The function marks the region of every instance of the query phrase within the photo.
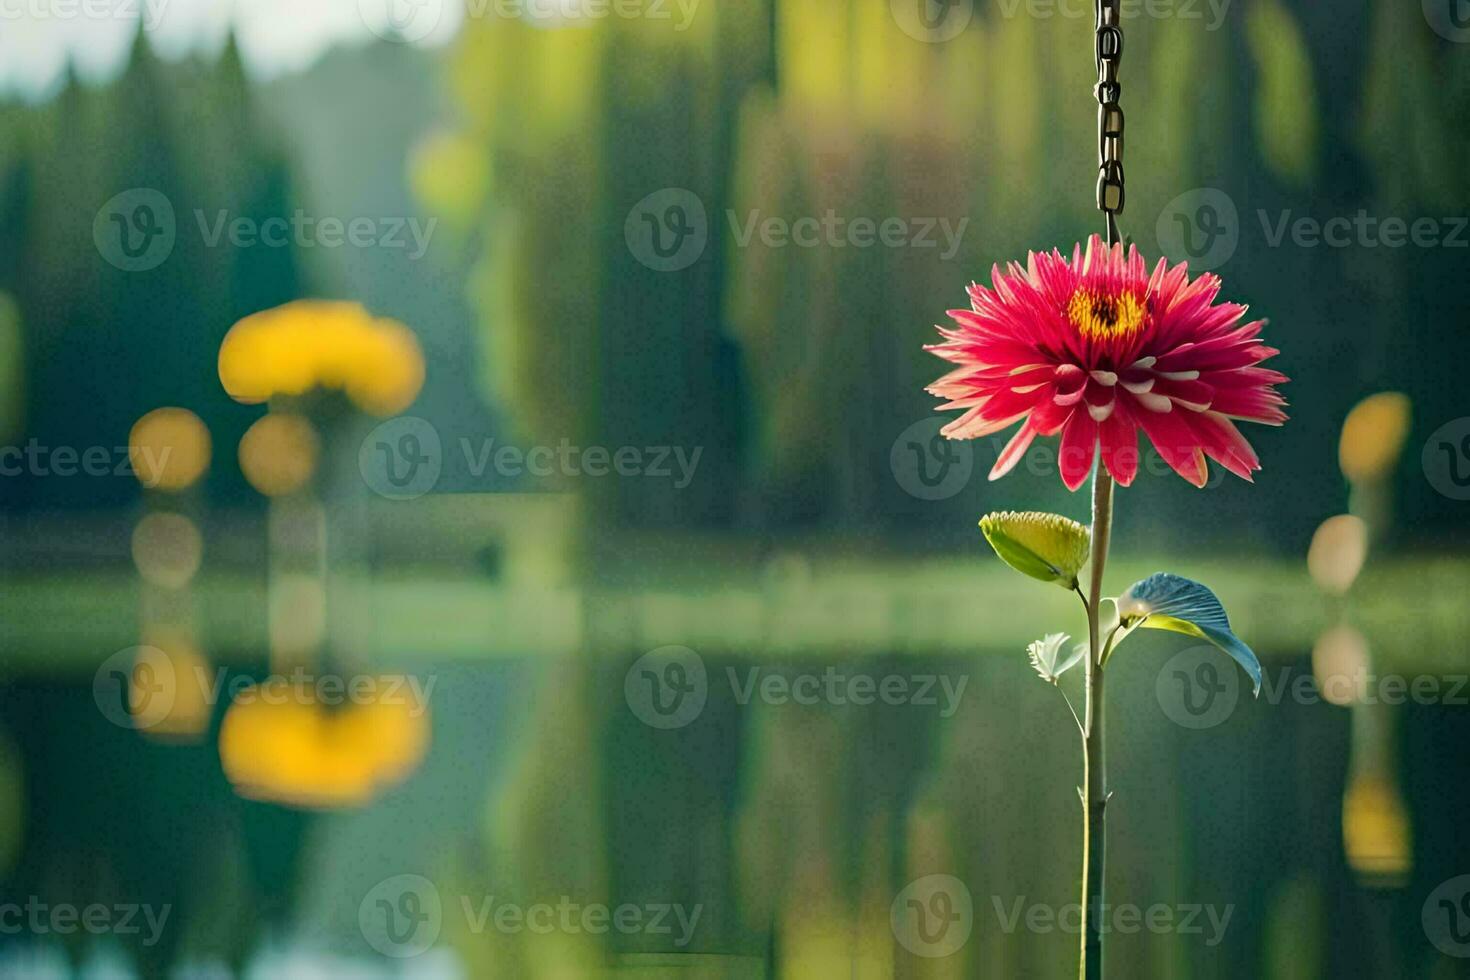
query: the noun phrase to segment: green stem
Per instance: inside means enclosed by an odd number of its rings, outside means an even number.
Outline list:
[[[1104,737],[1104,692],[1099,620],[1103,578],[1111,535],[1113,482],[1105,467],[1098,464],[1093,473],[1090,583],[1086,599],[1089,636],[1089,651],[1086,668],[1083,738],[1084,747],[1083,834],[1083,890],[1081,952],[1081,980],[1102,980],[1102,915],[1104,895],[1105,856],[1106,759]]]

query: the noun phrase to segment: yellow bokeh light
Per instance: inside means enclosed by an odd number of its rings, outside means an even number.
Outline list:
[[[203,539],[196,525],[185,515],[167,512],[154,512],[143,517],[134,528],[131,541],[133,561],[146,582],[165,588],[180,589],[190,582],[199,569],[202,559]]]
[[[1315,583],[1325,591],[1335,595],[1345,594],[1355,581],[1366,560],[1368,545],[1368,530],[1364,521],[1353,515],[1344,514],[1332,517],[1323,522],[1313,535],[1308,554],[1308,570]]]
[[[211,455],[211,442],[207,428],[197,415],[185,408],[165,407],[150,411],[135,423],[129,435],[129,456],[135,474],[143,486],[171,491],[183,490],[195,483],[208,467]]]
[[[1412,404],[1406,395],[1396,392],[1382,392],[1371,396],[1358,403],[1349,413],[1344,423],[1340,439],[1339,456],[1341,470],[1348,481],[1357,482],[1380,479],[1387,475],[1398,460],[1409,430]]]
[[[1368,681],[1369,653],[1366,639],[1353,627],[1342,625],[1328,630],[1320,636],[1312,651],[1312,663],[1315,682],[1324,699],[1335,705],[1346,706],[1359,699]]]
[[[1407,812],[1395,786],[1379,774],[1363,774],[1352,779],[1344,798],[1342,819],[1345,850],[1350,866],[1360,875],[1393,880],[1402,879],[1411,868],[1411,836]]]
[[[233,399],[253,405],[279,395],[300,395],[316,388],[342,389],[359,409],[378,416],[392,415],[408,407],[418,395],[424,380],[423,354],[412,331],[395,320],[373,317],[359,303],[312,301],[295,302],[246,317],[234,325],[221,343],[218,366],[221,383]]]
[[[128,689],[129,708],[136,728],[146,737],[163,741],[198,741],[208,728],[211,712],[209,700],[210,684],[209,666],[187,631],[179,630],[149,631],[134,663],[132,679]]]
[[[434,213],[464,223],[474,220],[482,205],[489,186],[489,157],[486,148],[471,137],[459,133],[441,132],[427,137],[415,148],[409,166],[409,176],[416,197]]]
[[[239,447],[239,460],[242,471],[253,488],[267,496],[283,496],[297,491],[311,479],[316,470],[319,452],[317,436],[309,422],[301,416],[284,413],[270,413],[257,420],[242,436]]]

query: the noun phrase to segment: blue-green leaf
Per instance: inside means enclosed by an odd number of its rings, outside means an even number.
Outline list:
[[[1254,652],[1232,632],[1224,607],[1211,590],[1199,583],[1170,573],[1157,573],[1131,586],[1118,600],[1118,610],[1123,625],[1174,631],[1204,639],[1234,658],[1252,679],[1255,694],[1259,694],[1262,681],[1262,668]]]

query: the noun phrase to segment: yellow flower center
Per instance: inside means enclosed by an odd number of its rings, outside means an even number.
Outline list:
[[[1066,312],[1067,318],[1083,337],[1091,339],[1106,339],[1126,337],[1136,333],[1143,327],[1148,310],[1141,300],[1129,291],[1114,295],[1104,295],[1086,288],[1078,288],[1069,302]]]

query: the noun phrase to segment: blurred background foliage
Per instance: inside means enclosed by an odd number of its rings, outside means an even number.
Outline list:
[[[975,519],[1000,506],[1085,512],[1051,472],[983,482],[1000,442],[980,441],[969,485],[945,500],[920,500],[894,476],[894,440],[932,412],[932,324],[995,264],[1096,231],[1091,18],[1026,16],[1027,5],[980,4],[965,30],[941,44],[918,41],[877,0],[704,0],[690,21],[610,18],[579,26],[472,17],[444,48],[391,43],[333,49],[304,71],[262,82],[248,75],[233,39],[216,54],[161,60],[142,32],[118,76],[0,105],[0,441],[7,445],[138,447],[150,416],[192,474],[172,487],[26,471],[1,478],[0,893],[173,905],[165,943],[29,944],[0,935],[0,975],[52,975],[65,962],[140,971],[329,969],[394,974],[358,934],[358,900],[382,878],[408,871],[433,878],[447,902],[442,948],[401,972],[445,976],[1052,976],[1069,970],[1073,937],[1001,931],[991,896],[1065,904],[1076,892],[1074,745],[1064,710],[1025,667],[1024,642],[1070,622],[1072,608],[1011,581],[983,551]],[[1265,467],[1256,484],[1143,479],[1120,502],[1117,584],[1164,566],[1211,582],[1270,669],[1323,678],[1383,670],[1465,673],[1466,505],[1434,490],[1419,462],[1427,435],[1466,411],[1466,250],[1272,245],[1264,228],[1285,216],[1459,217],[1470,199],[1470,54],[1429,30],[1416,3],[1236,0],[1220,17],[1130,19],[1123,62],[1129,196],[1121,227],[1152,257],[1167,204],[1193,188],[1220,188],[1239,207],[1239,246],[1220,270],[1228,295],[1268,317],[1294,419],[1252,435]],[[1111,888],[1120,901],[1234,903],[1232,930],[1218,949],[1178,936],[1116,936],[1109,953],[1116,976],[1456,976],[1418,923],[1425,895],[1469,866],[1465,707],[1245,702],[1219,729],[1185,732],[1159,713],[1153,678],[1175,648],[1152,637],[1118,664]],[[221,383],[221,343],[241,318],[303,298],[343,299],[414,330],[422,386],[406,413],[428,420],[445,440],[444,492],[404,503],[374,498],[358,474],[358,446],[376,418],[321,392],[234,401]],[[109,655],[142,641],[171,660],[259,681],[292,665],[437,680],[427,717],[184,704],[155,732],[126,731],[97,710],[92,673]],[[673,734],[643,726],[621,697],[631,659],[666,642],[699,648],[710,669],[947,674],[971,679],[961,711],[739,705],[719,682],[698,722]],[[705,904],[695,965],[648,938],[470,934],[452,895]],[[563,480],[511,495],[455,467],[458,439],[516,444],[702,447],[694,480]],[[198,221],[292,215],[435,219],[429,250],[209,247]],[[739,239],[749,216],[817,216],[965,220],[957,249],[778,247]],[[953,958],[923,962],[893,943],[887,905],[906,880],[935,871],[961,876],[976,898],[976,936]],[[179,232],[171,258],[143,274],[102,262],[91,234],[101,204],[130,187],[156,188],[174,204]],[[668,186],[697,194],[710,223],[703,255],[677,274],[649,269],[624,240],[630,208]]]

